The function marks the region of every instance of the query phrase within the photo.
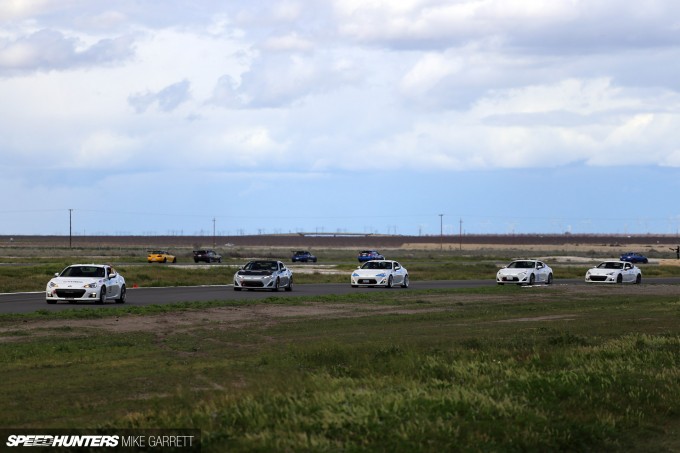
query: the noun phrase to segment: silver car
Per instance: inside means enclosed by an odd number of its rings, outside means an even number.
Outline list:
[[[534,259],[524,259],[513,261],[498,271],[496,277],[497,284],[501,285],[508,283],[522,285],[524,284],[531,285],[538,283],[552,284],[553,280],[553,272],[551,267],[541,261]]]
[[[102,304],[108,300],[113,300],[117,303],[124,303],[126,299],[126,290],[125,279],[115,269],[108,265],[88,264],[77,264],[66,267],[61,273],[56,273],[46,286],[46,302],[51,305],[59,301],[66,301],[71,303],[79,301],[88,301]]]
[[[258,260],[249,262],[234,274],[233,281],[235,291],[240,291],[245,288],[249,290],[258,289],[267,289],[273,291],[277,291],[282,287],[287,291],[292,291],[293,279],[293,274],[281,261],[265,260]]]
[[[409,277],[407,269],[398,262],[391,260],[372,260],[366,262],[362,265],[352,272],[350,280],[352,287],[367,286],[371,287],[380,286],[390,288],[396,285],[399,285],[404,288],[408,288],[409,284]]]

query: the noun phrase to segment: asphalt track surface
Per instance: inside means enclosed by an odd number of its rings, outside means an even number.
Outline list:
[[[140,306],[188,302],[247,300],[255,301],[275,297],[305,297],[366,293],[377,291],[400,291],[442,289],[454,289],[496,286],[495,280],[458,280],[456,281],[412,281],[408,289],[397,287],[389,289],[381,288],[352,288],[349,283],[315,284],[294,285],[292,292],[281,291],[276,292],[266,291],[233,291],[233,285],[186,287],[144,288],[132,288],[127,290],[127,300],[125,305],[109,302],[103,305],[83,302],[74,303],[60,302],[56,304],[46,304],[44,292],[0,294],[0,314],[31,313],[40,310],[55,311],[72,309],[95,308],[104,309],[112,307],[131,306]],[[649,278],[643,280],[643,285],[651,284],[680,285],[680,278]],[[562,279],[554,281],[553,285],[586,285],[582,279]],[[541,288],[546,285],[534,285]]]

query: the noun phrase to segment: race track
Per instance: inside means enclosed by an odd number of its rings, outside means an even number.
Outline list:
[[[295,285],[292,292],[248,291],[235,292],[231,285],[217,286],[150,288],[133,288],[128,290],[126,306],[144,306],[158,304],[167,304],[184,302],[223,301],[243,300],[252,301],[275,297],[285,298],[306,296],[310,297],[374,292],[379,291],[405,291],[439,289],[456,289],[495,286],[495,280],[458,280],[456,281],[412,281],[409,289],[397,288],[388,289],[382,288],[353,288],[348,284],[313,284]],[[112,302],[102,305],[81,302],[72,304],[62,302],[52,305],[46,304],[44,292],[33,292],[31,293],[20,293],[0,294],[0,314],[21,313],[29,313],[41,310],[51,311],[88,308],[104,309],[123,306]],[[643,281],[643,285],[680,285],[679,278],[648,278]],[[554,282],[553,286],[564,285],[585,285],[582,279],[561,279]],[[535,288],[544,287],[536,284]]]

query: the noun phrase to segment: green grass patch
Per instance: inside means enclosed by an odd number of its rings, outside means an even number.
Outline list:
[[[680,301],[677,296],[624,294],[619,291],[569,292],[558,287],[537,291],[492,287],[477,290],[377,292],[320,298],[273,298],[248,305],[312,306],[343,305],[355,316],[331,317],[258,317],[232,325],[208,314],[195,324],[179,323],[160,330],[119,333],[67,324],[47,326],[29,335],[13,334],[36,319],[25,315],[1,319],[0,326],[10,332],[0,339],[0,367],[3,371],[0,424],[7,428],[144,428],[177,427],[202,429],[203,451],[678,451],[680,444]],[[173,305],[174,315],[219,307],[230,311],[245,307],[216,303]],[[107,315],[145,317],[154,313],[116,310]]]

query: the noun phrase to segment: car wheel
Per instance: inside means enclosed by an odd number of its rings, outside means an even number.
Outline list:
[[[278,291],[280,286],[280,281],[278,277],[275,282],[274,287],[272,289],[273,293],[274,292]]]
[[[121,288],[119,298],[118,298],[114,301],[119,304],[122,304],[126,302],[126,288],[124,284]]]
[[[106,288],[107,287],[103,286],[100,291],[100,296],[98,300],[97,299],[97,304],[104,304],[106,300]]]
[[[222,263],[222,259],[220,257],[217,261],[218,263]]]
[[[234,286],[234,291],[240,291],[243,289],[240,287]]]
[[[289,291],[288,292],[292,291],[293,279],[291,276],[289,279],[288,285],[286,286],[285,287],[285,291]]]
[[[358,285],[351,285],[352,288],[358,288]]]
[[[553,275],[551,272],[548,276],[548,278],[546,284],[550,285],[551,284],[553,283]]]
[[[535,275],[532,273],[530,276],[529,281],[529,285],[534,285],[535,281]]]
[[[392,288],[393,284],[393,277],[391,274],[388,278],[387,284],[387,288]]]
[[[200,261],[198,259],[194,259],[194,262],[197,263]]]
[[[409,279],[408,275],[405,275],[401,286],[403,287],[401,288],[408,288],[409,286]]]
[[[46,303],[49,304],[56,304],[56,300],[46,300]]]
[[[635,281],[636,284],[641,284],[641,280],[642,280],[641,274],[638,274]]]
[[[167,263],[167,258],[163,258],[163,262],[162,260],[163,263]]]
[[[173,257],[172,263],[176,263],[177,261],[176,256],[174,259]]]
[[[616,283],[620,283],[619,284],[623,282],[623,279],[622,274],[618,274],[617,278]]]

